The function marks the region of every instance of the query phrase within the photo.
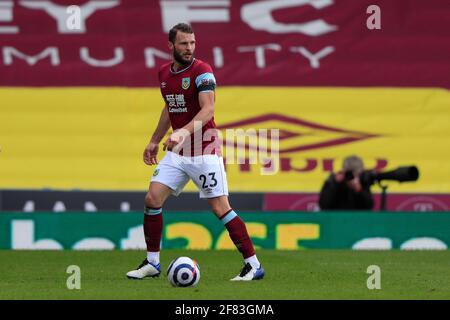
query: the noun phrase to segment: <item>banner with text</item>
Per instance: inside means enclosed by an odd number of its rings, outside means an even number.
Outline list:
[[[405,250],[424,249],[442,250],[450,247],[450,214],[434,213],[365,213],[361,212],[355,213],[272,213],[268,212],[264,214],[240,214],[246,222],[249,233],[257,248],[288,250],[311,249],[353,249],[358,250],[371,249],[401,249]],[[32,250],[47,249],[59,250],[66,249],[81,250],[146,249],[142,223],[142,213],[86,213],[60,214],[54,213],[16,214],[6,213],[0,215],[0,249]],[[212,213],[196,212],[171,213],[166,212],[164,216],[165,222],[162,243],[162,249],[236,249],[223,225]]]
[[[187,1],[169,0],[152,1],[144,0],[55,0],[51,1],[33,0],[9,0],[0,2],[0,86],[158,86],[156,71],[161,64],[171,58],[167,45],[167,34],[170,28],[179,22],[191,22],[197,38],[197,56],[213,65],[219,85],[306,86],[371,86],[450,87],[450,41],[450,29],[445,19],[450,7],[449,0],[404,0],[400,1],[378,0],[375,6],[372,0],[292,0],[288,1],[226,0],[191,0]]]

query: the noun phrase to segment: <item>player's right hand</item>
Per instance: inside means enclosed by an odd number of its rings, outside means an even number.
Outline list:
[[[159,144],[151,142],[150,142],[145,149],[143,154],[143,158],[144,162],[148,165],[154,165],[158,164],[157,158],[157,154],[159,149]]]

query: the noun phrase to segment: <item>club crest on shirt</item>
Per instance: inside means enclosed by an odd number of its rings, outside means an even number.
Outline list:
[[[159,173],[159,169],[156,169],[153,174],[153,176],[157,176]]]
[[[182,88],[186,90],[190,87],[190,79],[188,76],[187,78],[183,78],[182,81]]]

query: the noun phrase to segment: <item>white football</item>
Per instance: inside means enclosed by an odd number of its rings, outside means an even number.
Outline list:
[[[198,263],[194,260],[188,257],[178,257],[171,262],[167,270],[167,276],[170,283],[175,287],[184,287],[195,286],[199,282],[200,278],[200,269]]]

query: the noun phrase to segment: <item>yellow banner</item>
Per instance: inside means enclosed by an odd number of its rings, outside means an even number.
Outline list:
[[[388,170],[407,165],[416,165],[420,171],[419,181],[411,183],[390,183],[390,192],[450,192],[450,91],[441,89],[359,88],[241,88],[228,87],[218,89],[215,121],[223,130],[226,140],[225,129],[240,128],[244,130],[280,129],[280,159],[278,173],[263,176],[261,164],[226,164],[230,191],[266,192],[277,191],[300,192],[317,192],[331,170],[340,170],[343,157],[353,154],[362,156],[367,168],[379,167]],[[146,190],[153,170],[142,162],[142,152],[156,126],[163,103],[158,89],[91,88],[1,88],[0,93],[0,188],[39,188],[101,190]],[[185,190],[195,191],[191,182]]]

